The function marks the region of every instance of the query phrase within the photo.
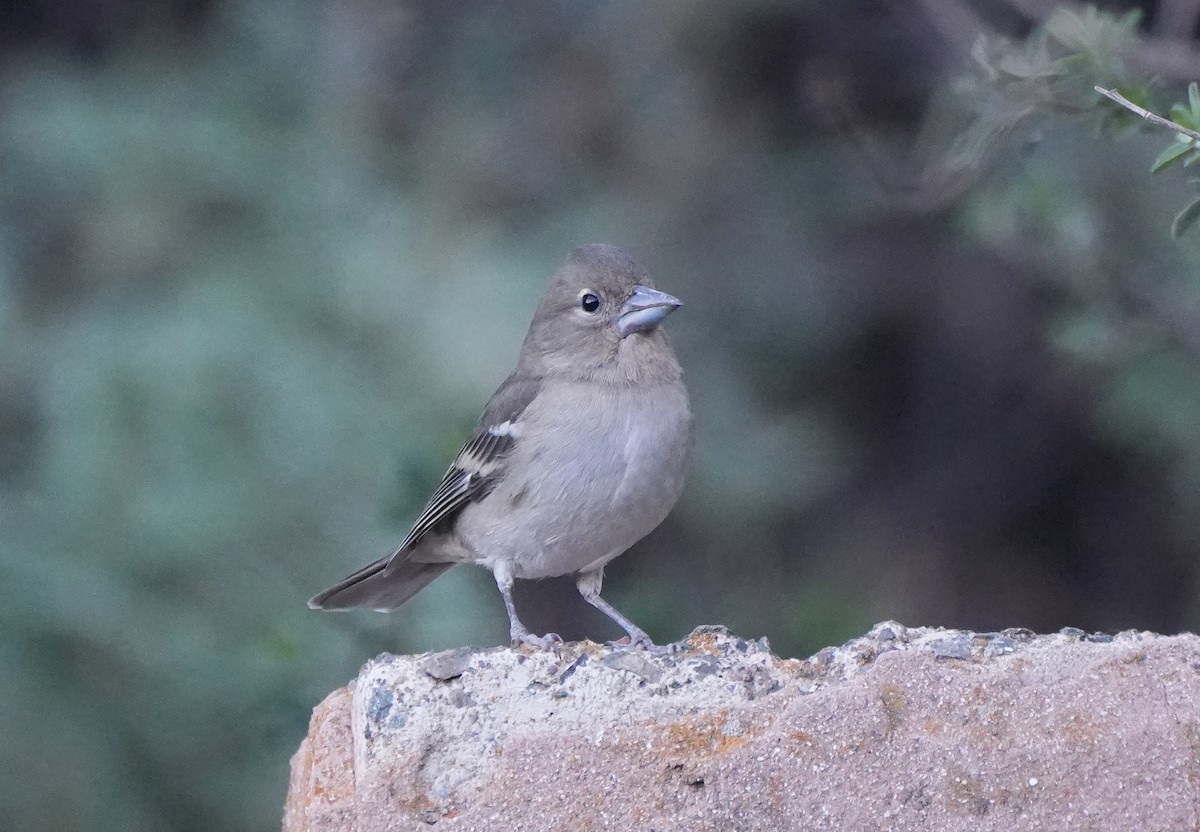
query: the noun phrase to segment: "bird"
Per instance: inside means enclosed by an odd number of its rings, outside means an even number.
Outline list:
[[[573,575],[581,597],[621,627],[632,645],[654,648],[649,636],[600,596],[605,566],[661,524],[681,496],[693,446],[693,418],[681,367],[661,323],[683,302],[655,287],[647,271],[628,253],[611,244],[595,243],[576,247],[554,273],[535,310],[515,367],[488,401],[481,418],[398,548],[313,597],[308,606],[324,610],[366,608],[386,612],[399,608],[425,586],[457,564],[478,564],[491,570],[504,601],[512,645],[548,648],[562,641],[556,634],[534,635],[520,621],[513,600],[513,581]]]

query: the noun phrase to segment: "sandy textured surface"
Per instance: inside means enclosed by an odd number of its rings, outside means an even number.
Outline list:
[[[467,649],[423,656],[382,656],[368,663],[350,687],[333,692],[315,711],[310,732],[293,759],[284,832],[407,830],[786,830],[1200,830],[1200,637],[1133,633],[1092,637],[1075,630],[1041,637],[1025,631],[986,634],[904,627],[889,621],[865,636],[802,661],[774,657],[764,643],[736,638],[720,628],[702,628],[668,653],[573,642],[555,651]]]

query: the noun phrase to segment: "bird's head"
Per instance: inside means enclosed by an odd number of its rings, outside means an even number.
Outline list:
[[[683,304],[678,299],[654,288],[649,274],[627,252],[609,244],[588,244],[575,248],[554,275],[537,308],[522,350],[522,361],[543,372],[575,374],[588,377],[605,376],[618,381],[643,377],[661,371],[678,376],[678,366],[659,325],[668,315]]]

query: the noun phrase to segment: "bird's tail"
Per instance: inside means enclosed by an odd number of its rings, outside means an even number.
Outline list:
[[[385,611],[396,610],[427,585],[454,565],[450,563],[418,563],[390,555],[359,570],[335,585],[313,597],[308,603],[310,609],[339,610],[363,608]]]

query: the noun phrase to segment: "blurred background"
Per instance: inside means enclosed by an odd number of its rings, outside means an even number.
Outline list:
[[[1192,192],[1183,172],[1148,173],[1168,134],[1113,129],[1090,84],[1155,82],[1161,112],[1200,74],[1196,1],[1112,3],[1097,12],[1039,0],[866,0],[520,3],[365,0],[26,0],[0,10],[0,829],[17,831],[278,829],[288,763],[315,704],[374,654],[504,643],[507,618],[488,572],[454,569],[396,615],[312,613],[305,599],[396,544],[513,361],[535,302],[554,267],[576,243],[607,240],[632,250],[686,307],[669,322],[693,396],[699,444],[688,491],[665,526],[609,568],[605,595],[660,642],[677,640],[701,623],[721,623],[795,657],[852,637],[879,620],[970,628],[1196,629],[1200,624],[1200,242],[1170,237],[1171,219]],[[621,635],[564,580],[519,586],[517,602],[532,629],[603,640]]]

